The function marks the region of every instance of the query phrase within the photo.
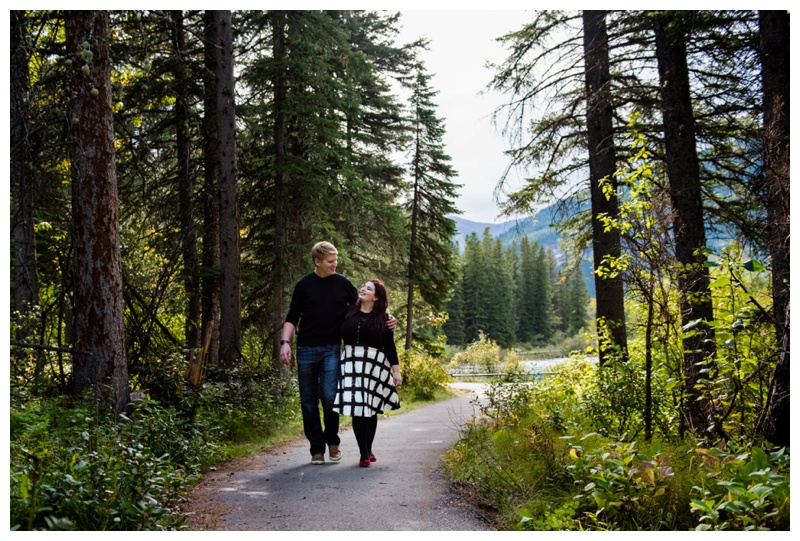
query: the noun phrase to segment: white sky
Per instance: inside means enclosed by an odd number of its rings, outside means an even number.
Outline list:
[[[494,73],[485,67],[486,60],[501,62],[507,53],[495,38],[518,29],[533,17],[532,13],[519,10],[469,11],[446,10],[404,11],[398,24],[402,29],[397,43],[410,42],[423,36],[430,40],[429,49],[423,56],[428,73],[432,74],[432,87],[440,93],[436,98],[438,117],[445,119],[446,131],[444,141],[447,154],[452,158],[451,166],[460,174],[455,182],[463,185],[455,205],[464,213],[460,216],[471,221],[493,223],[508,220],[498,218],[499,210],[494,197],[495,187],[509,160],[502,154],[507,147],[501,135],[502,125],[493,126],[491,115],[498,106],[506,102],[507,97],[497,93],[483,94]]]

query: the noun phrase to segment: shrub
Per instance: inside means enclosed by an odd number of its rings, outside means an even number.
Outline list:
[[[450,378],[445,368],[437,359],[426,353],[415,349],[411,349],[403,352],[400,359],[401,369],[403,376],[403,389],[411,398],[418,400],[429,400],[434,398],[438,392],[444,389]]]
[[[758,447],[748,449],[729,442],[727,449],[696,449],[697,453],[704,458],[704,466],[708,471],[709,485],[695,487],[701,498],[691,500],[691,510],[700,516],[697,530],[789,530],[789,504],[790,488],[789,455],[782,449],[768,454]]]
[[[293,377],[282,377],[272,365],[262,366],[254,366],[243,364],[231,371],[224,371],[208,375],[197,396],[197,408],[204,418],[221,427],[223,440],[239,443],[258,439],[274,431],[280,426],[301,422],[301,414],[297,389],[297,380]]]
[[[636,450],[636,443],[610,442],[588,450],[576,445],[569,451],[574,462],[567,468],[577,486],[582,487],[580,495],[576,497],[581,503],[580,509],[584,515],[584,524],[588,529],[658,530],[671,527],[674,517],[674,505],[670,505],[668,480],[674,475],[667,456],[663,455],[658,444],[643,450]]]
[[[122,417],[117,421],[88,401],[68,405],[62,400],[28,402],[12,411],[14,429],[11,442],[10,521],[12,529],[35,530],[75,529],[82,530],[135,530],[180,528],[183,520],[175,505],[195,480],[201,468],[211,462],[215,452],[213,427],[199,425],[178,414],[173,408],[162,408],[151,402],[144,402],[130,418]]]
[[[490,373],[494,373],[499,371],[506,372],[514,372],[518,370],[518,359],[516,353],[512,350],[503,353],[502,348],[493,340],[480,332],[478,339],[469,344],[465,351],[455,354],[451,361],[451,366],[469,366]]]

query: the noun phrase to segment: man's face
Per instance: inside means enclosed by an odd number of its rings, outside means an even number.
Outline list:
[[[314,259],[315,269],[316,274],[321,277],[324,278],[335,274],[338,260],[338,256],[335,254],[331,254],[322,259]]]

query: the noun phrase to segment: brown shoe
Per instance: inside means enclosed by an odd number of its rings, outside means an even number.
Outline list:
[[[342,454],[339,449],[339,445],[329,445],[329,459],[333,462],[338,462],[342,459]]]
[[[324,458],[324,454],[314,454],[313,456],[312,454],[311,464],[317,465],[321,465],[325,462]]]

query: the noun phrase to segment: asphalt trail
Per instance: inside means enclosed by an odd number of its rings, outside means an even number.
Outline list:
[[[380,417],[373,450],[378,460],[368,468],[358,467],[358,448],[350,428],[341,431],[343,458],[341,462],[312,466],[306,440],[287,445],[276,451],[262,453],[236,468],[223,469],[206,476],[195,491],[198,498],[188,508],[197,515],[190,523],[193,530],[260,531],[491,531],[490,525],[457,495],[451,492],[442,471],[441,456],[455,441],[460,427],[474,416],[473,393],[388,418]],[[461,384],[457,387],[480,391],[480,386]]]

